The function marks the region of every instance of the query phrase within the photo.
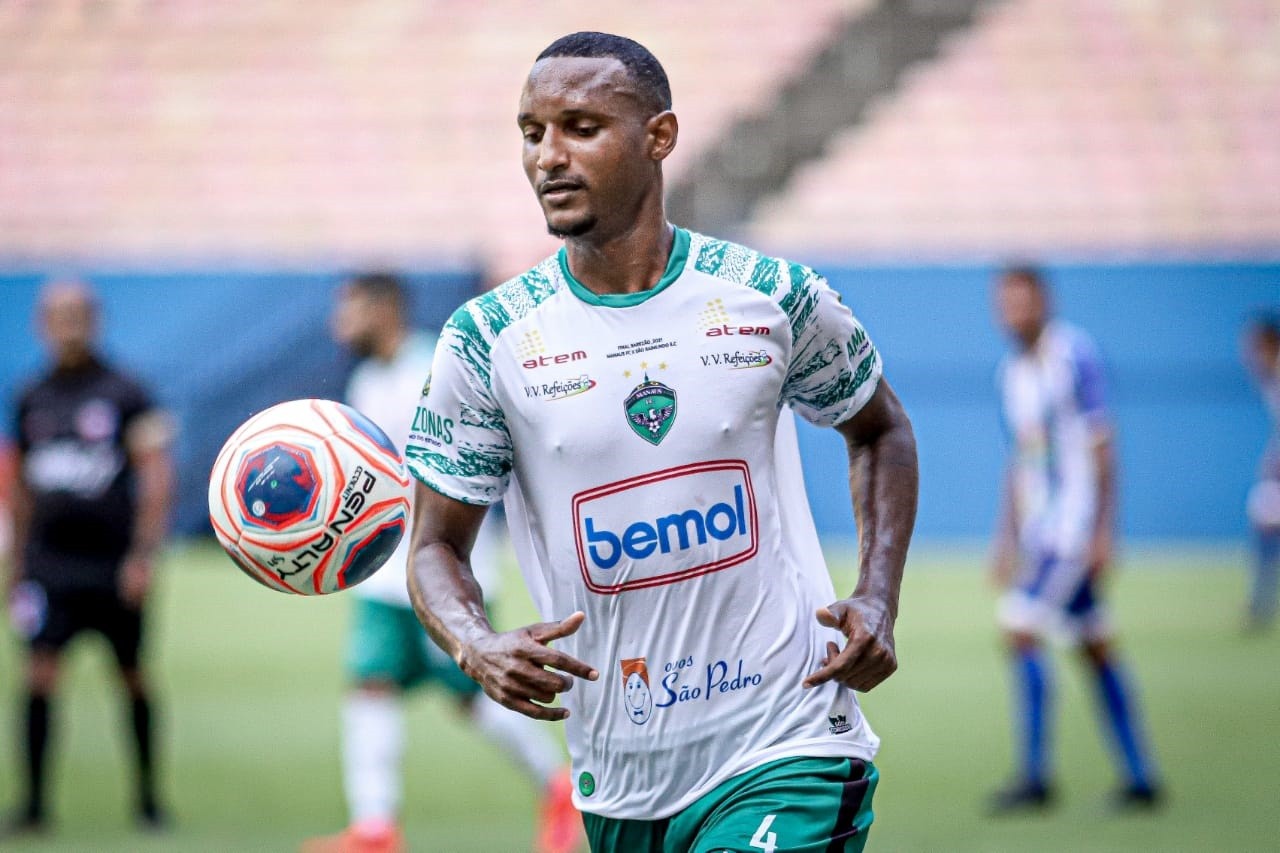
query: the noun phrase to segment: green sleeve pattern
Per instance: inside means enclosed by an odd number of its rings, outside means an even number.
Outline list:
[[[455,312],[443,330],[430,381],[418,408],[422,426],[417,418],[405,455],[413,475],[438,492],[467,503],[490,504],[503,498],[514,462],[513,446],[505,414],[493,395],[493,344],[503,330],[535,308],[558,289],[556,280],[546,273],[547,262],[463,305]]]

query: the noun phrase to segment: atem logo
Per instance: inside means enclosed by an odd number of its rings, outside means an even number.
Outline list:
[[[587,353],[581,350],[553,355],[540,355],[529,358],[522,362],[522,368],[531,369],[554,365],[560,365],[587,359]]]
[[[767,336],[771,335],[771,330],[766,326],[732,326],[725,324],[710,328],[704,334],[709,337],[728,336],[738,335],[743,336]]]
[[[754,557],[758,550],[758,519],[748,464],[740,460],[716,460],[666,469],[591,489],[573,497],[576,548],[583,580],[590,591],[602,594],[616,594],[627,590],[665,585],[729,568]]]

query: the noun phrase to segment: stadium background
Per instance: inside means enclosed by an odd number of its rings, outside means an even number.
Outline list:
[[[669,71],[683,133],[667,174],[672,219],[817,266],[867,323],[917,427],[922,467],[921,519],[903,616],[904,671],[867,701],[887,748],[880,842],[888,849],[1261,849],[1267,845],[1265,790],[1274,790],[1280,688],[1274,636],[1247,645],[1234,635],[1243,591],[1244,498],[1268,426],[1239,360],[1238,333],[1249,311],[1280,302],[1280,9],[1277,0],[834,0],[548,3],[381,0],[335,4],[178,0],[0,1],[0,390],[8,400],[40,358],[29,324],[37,286],[49,275],[84,274],[101,290],[108,351],[149,379],[179,418],[182,492],[175,520],[183,539],[162,592],[156,645],[169,698],[179,833],[154,849],[274,849],[339,824],[336,723],[343,602],[279,601],[244,583],[202,543],[205,474],[223,437],[252,411],[293,396],[340,396],[347,364],[324,326],[335,285],[352,269],[395,268],[411,276],[419,320],[438,324],[461,300],[553,251],[519,167],[514,101],[534,54],[560,33],[593,27],[628,34],[653,49]],[[1108,363],[1120,439],[1125,556],[1117,582],[1120,614],[1143,683],[1175,801],[1148,825],[1104,818],[1098,798],[1111,782],[1084,718],[1086,697],[1065,697],[1061,751],[1071,804],[1046,823],[989,824],[977,816],[978,799],[1006,767],[1004,688],[977,547],[992,525],[1002,445],[992,377],[1003,345],[989,318],[989,275],[1008,258],[1043,261],[1055,282],[1062,314],[1094,333]],[[423,850],[516,850],[527,827],[528,795],[506,795],[506,768],[429,701],[419,711],[409,819]],[[123,820],[110,700],[99,672],[87,664],[72,670],[68,740],[59,759],[63,832],[50,843],[68,849],[134,849]],[[848,579],[851,519],[833,437],[805,429],[802,438],[812,500],[838,576]],[[0,732],[0,806],[12,799],[16,765]],[[6,700],[18,684],[11,636],[0,658]],[[506,620],[529,615],[510,577]],[[489,803],[497,818],[476,819],[473,798]],[[924,713],[953,706],[954,720]]]

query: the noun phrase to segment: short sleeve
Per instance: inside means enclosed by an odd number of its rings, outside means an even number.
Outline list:
[[[1072,345],[1072,372],[1074,401],[1080,414],[1094,426],[1106,426],[1106,392],[1104,372],[1100,355],[1092,342],[1086,339],[1078,339]]]
[[[500,501],[506,490],[513,461],[512,445],[504,414],[492,395],[490,349],[464,305],[445,326],[433,359],[432,370],[415,411],[405,455],[410,470],[417,479],[443,495],[468,504],[487,505]]]
[[[146,452],[166,449],[171,445],[177,432],[174,420],[168,412],[158,406],[154,399],[144,386],[137,382],[126,379],[121,382],[118,401],[120,408],[122,442],[130,452]]]
[[[782,391],[782,399],[808,421],[818,426],[835,426],[854,416],[873,395],[883,371],[880,356],[864,329],[838,295],[822,277],[804,267],[792,266],[793,283],[791,291],[781,304],[790,318],[793,337],[792,354]]]

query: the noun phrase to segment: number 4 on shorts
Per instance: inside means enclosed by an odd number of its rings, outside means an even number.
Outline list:
[[[750,841],[749,846],[761,850],[765,853],[776,853],[777,834],[768,830],[777,816],[773,813],[765,817]]]

